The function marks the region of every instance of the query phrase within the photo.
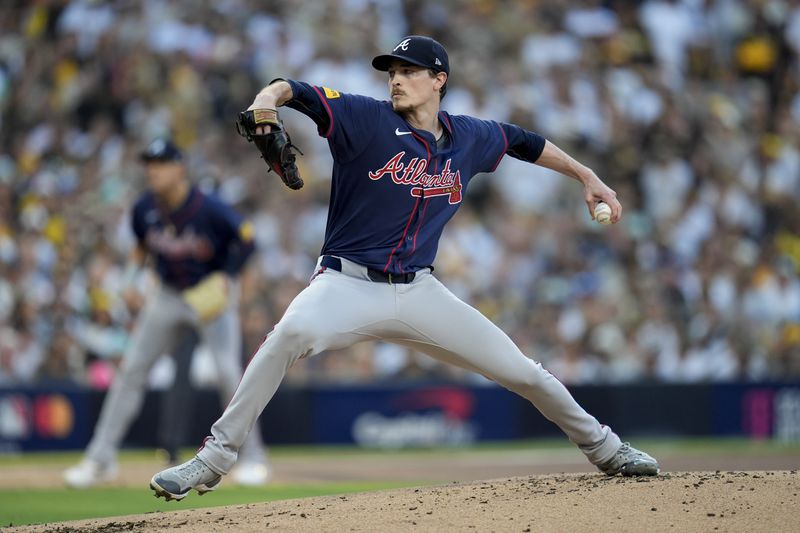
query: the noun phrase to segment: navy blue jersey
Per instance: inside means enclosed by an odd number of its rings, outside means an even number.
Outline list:
[[[155,269],[164,283],[180,290],[193,286],[209,274],[216,271],[224,271],[232,276],[236,276],[254,249],[251,226],[234,210],[214,197],[207,195],[195,188],[191,188],[183,205],[176,210],[170,211],[158,203],[153,193],[145,192],[136,202],[132,214],[132,226],[139,243],[155,260]]]
[[[315,121],[320,135],[327,138],[334,161],[330,205],[322,253],[343,257],[359,264],[395,274],[412,272],[432,265],[444,226],[460,207],[468,182],[477,173],[494,171],[505,153],[534,162],[544,147],[544,138],[516,126],[440,112],[439,118],[449,140],[441,150],[430,132],[413,128],[393,110],[390,103],[288,79],[294,96],[286,105],[307,115]]]

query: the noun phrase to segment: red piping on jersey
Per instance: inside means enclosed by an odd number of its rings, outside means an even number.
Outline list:
[[[330,137],[332,133],[334,125],[334,118],[331,111],[329,105],[318,88],[318,87],[312,85],[312,87],[317,94],[325,108],[328,115],[330,119],[330,125],[327,131],[324,136],[326,138]]]
[[[450,131],[448,133],[452,134],[452,125],[449,119],[444,113],[440,111],[439,115],[446,123]]]
[[[394,254],[402,244],[406,236],[412,220],[417,211],[420,201],[420,197],[417,197],[417,199],[408,220],[402,235],[396,246],[391,251],[386,264],[382,272],[387,272]],[[427,156],[426,163],[426,170],[430,163],[431,155],[429,144],[423,138],[412,131],[412,136],[422,142],[426,149]],[[422,196],[424,198],[424,188]]]
[[[501,125],[496,123],[498,126],[500,130],[504,140],[504,148],[500,156],[495,164],[491,170],[493,172],[497,167],[506,153],[506,152],[508,148],[508,142],[507,137]]]
[[[407,256],[411,256],[414,252],[416,248],[416,244],[417,236],[421,228],[424,218],[425,214],[430,198],[427,198],[422,211],[416,232],[415,232],[413,240],[413,246],[411,251]],[[420,139],[425,145],[428,152],[428,160],[430,160],[430,151],[426,142],[421,138]],[[438,173],[438,160],[434,162],[434,174]],[[424,187],[422,193],[422,197],[424,197]]]
[[[405,238],[414,215],[420,202],[420,198],[418,197],[413,208],[408,220],[401,238],[391,252],[384,268],[382,272],[387,272],[388,269],[391,263],[392,258],[397,249],[401,246]]]
[[[407,255],[411,256],[414,252],[416,248],[416,243],[418,234],[424,221],[426,211],[430,198],[427,198],[422,211],[416,232],[415,233],[413,239],[413,246],[411,252]],[[438,160],[434,162],[434,174],[438,173]],[[424,188],[422,194],[424,197]]]

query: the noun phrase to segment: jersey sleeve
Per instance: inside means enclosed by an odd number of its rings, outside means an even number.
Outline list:
[[[501,127],[505,135],[508,142],[508,147],[506,153],[511,156],[524,161],[535,163],[540,156],[544,148],[546,142],[545,138],[538,134],[526,130],[514,124],[501,123]]]
[[[366,148],[373,136],[381,115],[378,101],[368,97],[344,93],[330,88],[318,86],[292,80],[287,80],[292,89],[293,97],[286,105],[306,115],[316,123],[319,135],[327,139],[334,158],[341,162],[346,162],[355,158]]]
[[[508,141],[505,133],[500,124],[494,121],[482,120],[476,119],[469,117],[469,128],[473,136],[476,149],[472,152],[475,154],[474,167],[476,172],[493,172],[497,167],[508,149]]]
[[[497,167],[505,154],[521,160],[533,163],[540,157],[545,145],[544,137],[524,129],[516,125],[476,119],[470,117],[468,125],[478,148],[475,152],[476,156],[475,167],[477,172],[493,172]]]
[[[223,269],[229,276],[234,277],[238,275],[253,252],[255,248],[253,237],[253,225],[232,208],[221,202],[215,201],[216,222],[224,243],[227,243],[227,248],[224,248],[225,258],[223,262]]]

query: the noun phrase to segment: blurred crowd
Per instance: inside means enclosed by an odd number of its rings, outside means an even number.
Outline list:
[[[521,0],[517,1],[285,0],[41,0],[5,2],[0,14],[0,386],[36,382],[71,382],[105,388],[127,344],[134,317],[118,294],[124,262],[133,240],[129,224],[129,207],[145,185],[137,154],[152,137],[169,134],[183,147],[192,179],[253,219],[258,248],[242,279],[243,360],[252,353],[311,275],[324,233],[331,165],[326,143],[309,119],[287,108],[281,115],[304,154],[299,163],[307,185],[299,193],[287,190],[232,128],[235,114],[249,105],[260,87],[279,76],[386,99],[386,75],[370,68],[371,57],[390,50],[404,34],[427,34],[443,42],[450,53],[451,75],[443,105],[447,111],[514,123],[543,135],[595,170],[620,195],[624,219],[613,227],[592,223],[576,181],[507,157],[494,174],[474,178],[460,212],[445,231],[435,266],[437,275],[458,295],[493,319],[527,353],[568,384],[799,379],[800,368],[800,0]],[[293,383],[352,382],[399,379],[452,379],[479,382],[483,379],[389,344],[365,344],[299,362],[288,376]],[[214,380],[199,350],[194,378]]]

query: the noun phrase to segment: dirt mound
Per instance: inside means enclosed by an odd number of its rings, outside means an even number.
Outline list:
[[[800,479],[796,471],[753,472],[698,472],[668,473],[652,478],[610,478],[597,474],[568,474],[522,477],[412,489],[394,490],[205,509],[190,510],[15,528],[6,531],[74,533],[81,532],[177,531],[206,533],[210,531],[260,532],[265,530],[300,531],[544,531],[594,532],[601,531],[785,531],[788,525],[800,523]]]

